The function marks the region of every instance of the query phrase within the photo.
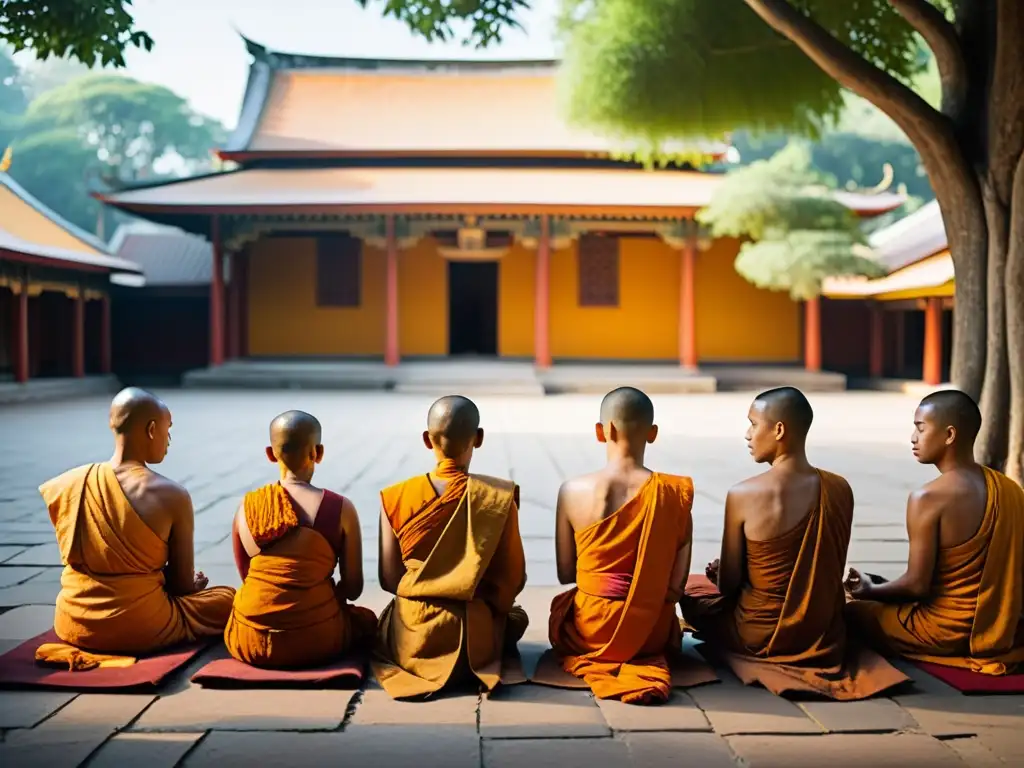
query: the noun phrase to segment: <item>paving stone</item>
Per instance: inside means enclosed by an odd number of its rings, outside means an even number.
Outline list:
[[[859,701],[812,701],[800,702],[799,706],[826,731],[836,733],[877,732],[875,733],[902,731],[916,728],[917,724],[907,711],[889,699],[877,698]]]
[[[25,581],[43,572],[44,568],[36,567],[12,566],[2,566],[0,569],[0,588],[7,588]]]
[[[9,640],[27,640],[53,628],[54,610],[53,605],[31,605],[14,608],[0,615],[0,639]]]
[[[978,727],[976,739],[989,751],[1008,764],[1014,765],[1024,765],[1024,738],[1021,733],[1021,728]]]
[[[600,766],[629,766],[629,752],[624,742],[610,738],[536,739],[504,739],[483,741],[483,768],[519,768],[526,765],[532,768],[596,768]]]
[[[145,766],[145,768],[174,768],[189,750],[203,737],[204,733],[147,733],[125,732],[117,735],[102,745],[89,761],[88,768],[126,768],[126,766]]]
[[[1001,768],[1009,762],[1018,763],[1024,759],[1024,747],[1014,751],[1018,753],[1013,760],[1008,758],[1002,759],[994,752],[978,737],[964,737],[945,740],[942,743],[956,754],[968,766],[972,768]],[[1021,737],[1015,736],[1014,741],[1019,742]]]
[[[22,546],[0,546],[0,563],[6,563],[7,561],[23,552],[28,547]],[[6,537],[3,537],[8,541],[10,540]]]
[[[156,697],[150,696],[106,694],[81,694],[51,718],[34,728],[9,731],[0,745],[0,764],[14,766],[39,766],[47,768],[73,767],[84,761],[113,734],[131,722]]]
[[[748,768],[822,768],[853,768],[864,765],[873,768],[905,768],[912,765],[934,768],[963,768],[963,764],[957,755],[938,740],[922,734],[830,734],[815,736],[736,736],[728,738],[729,745]]]
[[[26,691],[0,691],[0,729],[17,728],[31,728],[75,698],[76,693]]]
[[[698,733],[634,733],[625,734],[623,738],[629,750],[632,765],[638,768],[679,768],[684,765],[702,768],[733,768],[736,764],[731,751],[724,738],[716,734]]]
[[[8,565],[37,566],[48,566],[59,565],[61,561],[60,550],[55,540],[48,543],[25,548],[22,552],[4,562]]]
[[[183,768],[251,768],[256,765],[262,768],[291,768],[298,765],[321,766],[368,766],[374,768],[396,768],[400,766],[415,766],[419,768],[480,768],[480,742],[474,728],[455,726],[426,727],[418,726],[360,726],[333,733],[282,733],[260,732],[245,733],[213,732],[201,741],[182,763]]]
[[[609,728],[589,691],[567,690],[525,684],[500,689],[488,697],[482,697],[480,708],[480,735],[486,738],[552,738],[605,736],[610,734]]]
[[[711,731],[709,720],[684,691],[673,690],[668,701],[664,704],[656,706],[644,706],[625,704],[620,701],[596,699],[596,702],[609,726],[615,731]]]
[[[205,689],[195,686],[170,696],[164,696],[154,703],[132,728],[136,731],[177,731],[194,732],[206,730],[331,730],[341,725],[354,692],[343,690],[229,690]]]
[[[730,673],[723,670],[717,670],[722,683],[695,688],[687,691],[707,717],[716,733],[724,735],[745,734],[817,734],[823,729],[793,703],[760,687],[745,686]]]
[[[60,591],[60,584],[28,582],[27,583],[0,589],[0,607],[9,607],[35,605],[53,606]]]
[[[894,698],[920,726],[923,731],[937,737],[969,736],[978,733],[979,729],[1004,729],[1018,733],[1024,732],[1024,696],[964,696],[955,691],[950,694],[943,692],[926,692],[905,694]]]
[[[476,727],[480,695],[452,694],[421,701],[397,701],[382,690],[372,689],[363,692],[362,697],[351,720],[349,725],[402,725],[413,723],[420,725],[464,725]]]

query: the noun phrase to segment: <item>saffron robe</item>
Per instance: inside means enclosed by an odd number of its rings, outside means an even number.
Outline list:
[[[376,627],[376,616],[368,609],[348,605],[332,578],[339,558],[337,548],[326,537],[338,529],[343,501],[341,496],[325,490],[313,527],[301,526],[291,499],[281,484],[275,483],[246,494],[243,505],[246,524],[261,552],[250,559],[248,574],[236,595],[224,635],[226,647],[234,658],[257,667],[287,669],[319,666],[335,660],[355,645],[368,644]]]
[[[872,651],[848,645],[844,613],[845,594],[843,583],[854,506],[852,493],[842,477],[820,470],[820,502],[796,528],[767,541],[746,541],[746,578],[737,596],[723,597],[714,589],[688,590],[680,603],[685,623],[707,641],[710,652],[719,654],[732,670],[745,684],[760,683],[771,692],[806,691],[843,701],[866,698],[907,680],[905,676]]]
[[[567,672],[587,682],[597,698],[616,698],[628,703],[668,700],[672,680],[667,656],[681,652],[681,633],[676,611],[678,592],[671,594],[671,579],[677,553],[692,537],[693,484],[689,478],[653,473],[634,497],[609,516],[575,532],[577,559],[576,587],[553,598],[549,623],[549,640]]]
[[[55,610],[54,631],[64,642],[76,647],[100,652],[138,654],[223,633],[235,591],[229,587],[215,587],[184,596],[171,595],[166,591],[164,569],[168,561],[168,546],[135,512],[108,463],[86,465],[69,471],[39,487],[54,526],[64,568]]]
[[[1024,491],[1014,481],[996,471],[984,467],[987,495],[985,514],[976,534],[964,543],[938,550],[930,595],[924,601],[905,603],[881,603],[869,600],[854,600],[847,605],[851,626],[863,632],[866,640],[883,650],[917,660],[966,669],[989,675],[1002,675],[1018,671],[1024,660],[1024,627],[1021,620],[1024,607]]]
[[[381,491],[382,507],[398,539],[406,571],[397,588],[397,595],[381,615],[372,663],[375,674],[385,691],[395,699],[436,693],[449,682],[477,679],[489,691],[501,681],[503,651],[512,650],[527,628],[526,614],[513,602],[526,583],[525,557],[518,524],[518,487],[510,481],[458,472],[441,464],[436,475],[451,478],[440,496],[426,475],[415,477]]]

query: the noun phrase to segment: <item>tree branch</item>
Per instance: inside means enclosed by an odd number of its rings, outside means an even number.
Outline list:
[[[943,110],[946,114],[958,115],[964,105],[969,84],[969,74],[962,44],[955,27],[938,8],[926,0],[888,0],[890,5],[922,36],[936,58],[942,85]]]

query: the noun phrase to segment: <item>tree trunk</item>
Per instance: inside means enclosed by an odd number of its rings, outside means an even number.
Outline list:
[[[1005,286],[1009,376],[1010,386],[1009,442],[1005,472],[1020,484],[1024,484],[1024,151],[1017,160],[1010,211],[1008,252],[1006,264],[1006,279]]]
[[[1009,428],[1008,420],[1003,415],[1008,414],[1010,409],[1009,374],[1007,351],[1006,296],[1005,288],[1008,228],[1008,208],[998,198],[991,179],[984,179],[982,185],[988,234],[987,265],[987,335],[985,372],[980,404],[983,417],[982,429],[976,444],[976,458],[980,463],[1002,471],[1006,456]]]

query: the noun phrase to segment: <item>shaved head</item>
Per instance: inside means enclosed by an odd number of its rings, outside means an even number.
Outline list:
[[[755,398],[754,403],[760,405],[766,418],[770,421],[776,423],[782,423],[800,437],[805,437],[808,433],[813,420],[813,411],[810,404],[803,393],[799,389],[787,386],[773,389],[763,392]]]
[[[958,442],[963,441],[969,446],[973,445],[981,428],[982,418],[978,405],[971,397],[962,391],[951,389],[938,391],[927,396],[920,402],[920,409],[929,409],[929,415],[940,428],[953,427],[956,431]]]
[[[606,428],[612,424],[625,435],[647,435],[654,423],[654,409],[652,401],[644,392],[632,387],[620,387],[606,394],[601,403],[600,414],[601,422]]]
[[[314,416],[302,411],[292,410],[283,413],[274,418],[270,425],[270,443],[275,456],[284,460],[301,458],[322,443],[322,430],[320,422]]]
[[[139,388],[130,387],[122,390],[112,399],[110,410],[110,427],[115,434],[124,435],[139,427],[145,428],[149,423],[157,420],[169,411],[167,406],[160,400],[152,394]]]
[[[432,404],[428,412],[427,422],[427,431],[432,442],[447,455],[451,456],[468,448],[476,438],[480,425],[480,415],[477,406],[468,398],[457,395],[441,397]]]

